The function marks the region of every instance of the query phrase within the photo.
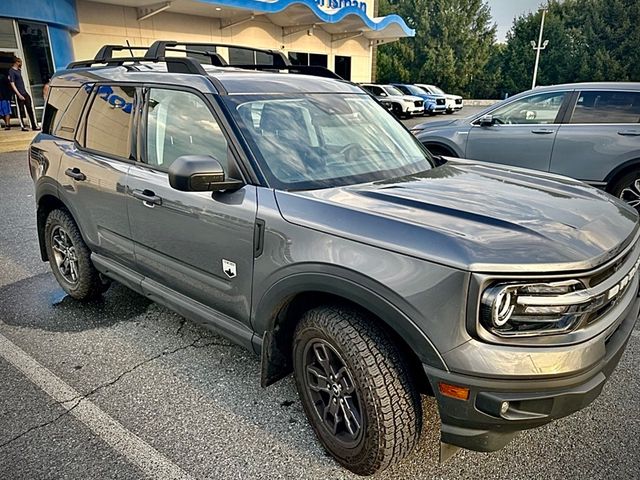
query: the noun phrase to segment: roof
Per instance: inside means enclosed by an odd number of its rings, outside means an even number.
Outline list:
[[[52,86],[77,86],[87,83],[99,82],[138,83],[158,83],[190,87],[206,93],[246,94],[289,93],[364,93],[361,89],[350,82],[308,75],[292,74],[249,70],[230,67],[215,67],[208,65],[202,65],[208,76],[168,72],[165,63],[148,63],[142,62],[134,65],[123,66],[76,68],[57,72],[52,79]],[[210,82],[207,77],[214,79],[214,83]],[[214,84],[222,87],[217,89]]]
[[[403,37],[413,37],[415,33],[399,15],[372,18],[368,15],[366,2],[355,0],[227,0],[172,0],[168,5],[155,3],[145,11],[153,12],[153,6],[162,6],[162,11],[166,11],[206,17],[221,18],[221,25],[251,20],[259,16],[266,18],[276,25],[293,30],[312,28],[319,28],[330,34],[347,38],[351,36],[362,36],[373,41],[380,42],[396,40]],[[89,0],[94,2],[141,8],[139,0]]]

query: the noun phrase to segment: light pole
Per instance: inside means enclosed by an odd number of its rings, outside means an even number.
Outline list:
[[[537,75],[540,57],[540,52],[545,49],[549,42],[548,40],[542,41],[544,26],[545,16],[547,11],[547,7],[542,9],[541,25],[540,26],[539,37],[537,45],[535,41],[530,42],[534,50],[536,50],[536,56],[534,70],[533,74],[532,89],[536,87]]]

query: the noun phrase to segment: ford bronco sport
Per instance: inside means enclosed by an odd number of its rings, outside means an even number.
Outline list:
[[[417,442],[422,429],[421,394],[435,395],[441,419],[441,458],[461,447],[485,452],[501,449],[521,430],[539,426],[583,408],[596,398],[620,359],[638,316],[638,213],[614,197],[579,182],[547,173],[454,159],[438,167],[426,149],[364,90],[317,67],[292,67],[279,51],[266,51],[273,65],[228,66],[213,46],[155,42],[142,57],[112,57],[120,47],[105,46],[93,61],[76,62],[53,78],[42,130],[30,147],[30,168],[35,184],[40,252],[63,289],[80,301],[102,294],[111,278],[196,322],[201,322],[261,356],[264,387],[293,372],[304,409],[322,445],[345,467],[359,474],[371,474],[407,456]],[[190,55],[193,48],[211,59],[203,64]]]

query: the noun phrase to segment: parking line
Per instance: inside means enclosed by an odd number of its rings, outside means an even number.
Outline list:
[[[112,448],[124,456],[150,478],[184,480],[194,480],[190,475],[159,452],[106,413],[34,359],[0,333],[0,355],[19,370],[32,382],[68,410],[68,412],[85,425]]]

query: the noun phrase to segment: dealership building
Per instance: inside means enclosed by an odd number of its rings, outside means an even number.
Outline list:
[[[325,66],[347,79],[357,82],[372,81],[376,45],[415,35],[403,19],[395,15],[377,18],[377,0],[174,0],[159,2],[151,0],[1,0],[0,5],[0,72],[5,73],[14,55],[24,59],[23,73],[39,111],[43,108],[42,87],[47,78],[73,60],[93,58],[100,47],[106,44],[130,44],[134,46],[147,46],[157,39],[173,40],[197,43],[210,42],[285,51],[293,64]],[[260,58],[247,58],[256,54],[246,50],[219,47],[216,51],[230,63],[242,64],[260,62]]]

